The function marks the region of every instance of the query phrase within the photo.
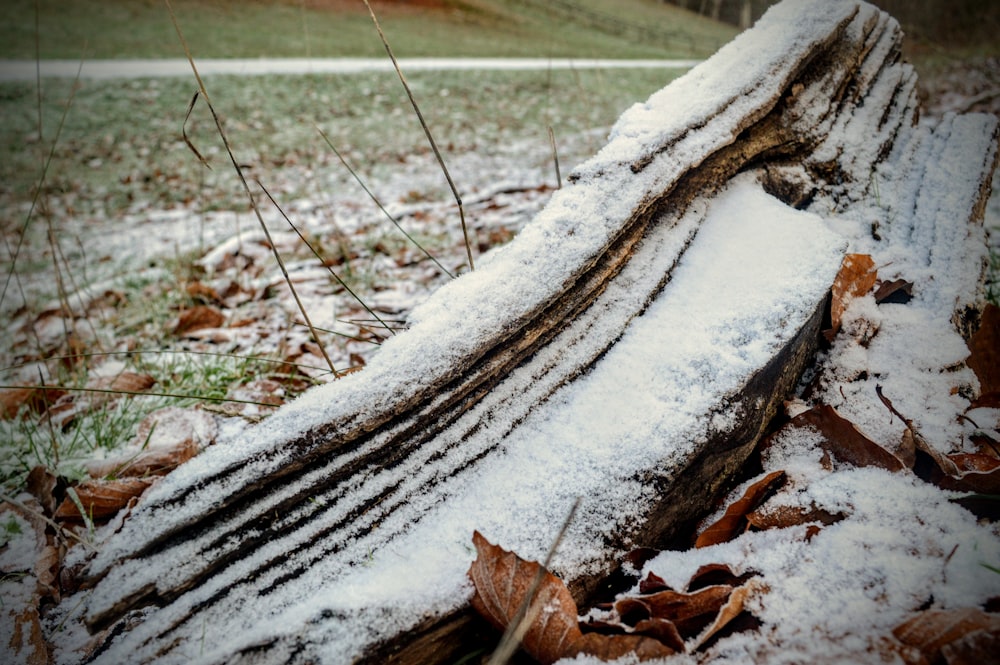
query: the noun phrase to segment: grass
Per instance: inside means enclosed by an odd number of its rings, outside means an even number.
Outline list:
[[[596,21],[542,0],[443,0],[423,4],[418,10],[403,3],[378,2],[374,4],[393,47],[400,56],[509,56],[646,58],[706,56],[733,37],[736,30],[654,0],[585,0],[583,7],[627,23],[624,32],[616,22]],[[255,0],[177,0],[173,5],[195,57],[383,57],[384,51],[361,0],[290,0],[274,2]],[[90,58],[147,58],[182,57],[175,34],[162,2],[150,0],[40,0],[40,51],[43,58],[79,58],[85,44]],[[9,0],[5,7],[5,20],[0,27],[0,58],[35,58],[34,0]]]
[[[186,78],[80,81],[47,179],[46,193],[70,205],[81,215],[121,212],[139,201],[167,207],[197,202],[202,209],[232,209],[242,203],[205,105],[196,105],[187,132],[214,170],[204,170],[185,145],[180,131],[195,84]],[[315,128],[320,126],[334,144],[363,175],[378,177],[382,164],[392,164],[430,150],[394,73],[383,72],[347,75],[260,76],[206,76],[240,162],[252,166],[251,175],[293,165],[311,165],[320,173],[339,173],[344,169]],[[612,123],[628,105],[651,94],[679,72],[664,70],[555,70],[530,72],[416,72],[407,75],[434,131],[444,139],[446,153],[502,150],[521,137],[533,134],[547,142],[546,128],[552,125],[557,137]],[[0,115],[7,120],[0,128],[0,201],[24,201],[38,179],[41,145],[38,141],[35,86],[19,83],[0,83]],[[48,129],[56,126],[73,83],[67,80],[43,80],[43,123]],[[307,194],[311,183],[300,182],[290,196]]]

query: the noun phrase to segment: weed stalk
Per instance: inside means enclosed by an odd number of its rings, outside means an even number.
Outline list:
[[[388,41],[383,32],[377,18],[368,1],[364,0],[375,27],[412,106],[431,147],[450,187],[459,209],[461,224],[470,270],[475,270],[464,211],[464,207],[456,186],[446,166],[442,156],[409,86],[393,53]]]
[[[454,279],[454,275],[443,266],[439,261],[402,227],[399,223],[386,209],[381,202],[369,188],[337,149],[323,130],[317,127],[317,129],[324,140],[338,158],[343,165],[377,206],[397,229],[445,273],[450,277]]]
[[[251,206],[274,254],[280,269],[298,307],[309,327],[313,338],[335,377],[339,378],[340,374],[337,370],[312,326],[309,317],[302,304],[276,247],[272,240],[255,199],[250,189],[242,168],[236,159],[221,122],[211,101],[206,87],[194,62],[192,54],[181,29],[175,13],[169,0],[164,0],[173,24],[197,82],[199,90],[204,98],[231,162],[238,176]]]

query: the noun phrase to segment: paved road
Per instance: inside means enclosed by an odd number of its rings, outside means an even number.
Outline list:
[[[73,78],[80,72],[81,78],[94,79],[157,77],[190,75],[191,71],[188,61],[183,59],[163,59],[159,60],[90,60],[82,62],[69,60],[44,60],[40,62],[20,60],[0,60],[0,81],[33,81],[39,68],[43,77]],[[514,70],[584,68],[690,68],[699,62],[694,60],[621,60],[521,58],[403,58],[398,61],[403,71],[458,69],[501,69]],[[392,66],[388,58],[357,58],[311,59],[302,58],[262,59],[205,59],[195,61],[201,74],[238,74],[249,75],[278,73],[291,74],[314,73],[348,73],[391,70]]]

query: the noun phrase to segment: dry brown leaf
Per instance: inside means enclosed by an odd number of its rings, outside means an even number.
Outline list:
[[[981,494],[1000,494],[1000,460],[988,455],[980,454],[966,454],[962,453],[945,456],[957,471],[951,474],[947,474],[939,467],[940,473],[933,473],[930,480],[944,489],[975,492]]]
[[[154,448],[137,452],[133,455],[127,455],[88,463],[86,467],[88,474],[93,478],[102,478],[111,477],[115,478],[157,476],[165,475],[183,463],[192,458],[199,452],[198,444],[189,439],[179,442],[174,448]]]
[[[910,619],[893,629],[893,634],[903,645],[916,648],[927,662],[943,662],[943,648],[975,633],[983,632],[995,636],[1000,635],[1000,615],[987,613],[977,608],[964,608],[949,610],[929,610],[918,613]],[[964,646],[958,644],[955,650],[961,652]]]
[[[714,523],[708,526],[698,537],[695,542],[695,547],[699,548],[729,541],[744,531],[748,525],[745,516],[760,505],[769,496],[785,481],[785,471],[775,471],[759,479],[746,490],[741,498],[729,506],[722,517]]]
[[[683,653],[686,649],[684,639],[673,622],[667,619],[655,618],[656,617],[638,621],[633,629],[633,634],[642,635],[653,638],[674,651]]]
[[[224,316],[219,309],[206,305],[198,305],[183,312],[180,316],[178,322],[173,331],[175,335],[182,335],[204,329],[221,327],[225,320]]]
[[[831,328],[823,333],[828,340],[832,340],[840,328],[843,313],[852,299],[867,294],[873,287],[877,278],[877,273],[874,261],[870,255],[862,254],[847,254],[831,288]]]
[[[941,647],[941,653],[947,665],[981,665],[995,661],[1000,653],[1000,629],[975,631],[971,632]]]
[[[26,406],[36,413],[42,413],[64,395],[66,391],[53,387],[39,388],[24,387],[20,388],[0,389],[0,416],[4,419],[12,419],[17,415],[22,407]]]
[[[196,301],[205,304],[212,302],[220,302],[220,297],[218,292],[213,288],[199,281],[188,282],[185,288],[188,295]]]
[[[143,392],[155,385],[156,380],[152,375],[125,371],[118,374],[112,377],[100,377],[88,383],[88,387],[106,389],[114,391],[131,392]]]
[[[906,468],[902,461],[890,452],[870,439],[858,430],[854,424],[840,415],[834,408],[828,405],[819,405],[796,416],[788,425],[793,427],[810,426],[824,436],[822,447],[841,461],[856,466],[876,466],[892,471],[900,471]]]
[[[626,598],[615,603],[615,608],[623,619],[629,615],[635,617],[640,606],[649,614],[638,620],[649,618],[667,620],[674,624],[681,635],[689,638],[695,636],[706,626],[712,622],[733,591],[733,587],[726,585],[715,585],[692,592],[661,591],[655,594],[638,598]]]
[[[38,465],[31,469],[26,479],[26,489],[38,502],[46,515],[50,516],[54,513],[56,505],[56,500],[54,495],[54,491],[58,482],[56,477],[46,466]]]
[[[697,569],[687,584],[686,590],[690,592],[710,586],[727,585],[734,587],[738,586],[757,573],[749,572],[737,576],[727,564],[704,564]]]
[[[131,499],[139,497],[152,483],[153,479],[124,478],[115,480],[91,480],[82,482],[74,488],[88,518],[96,522],[110,519],[121,509],[127,506]],[[68,521],[82,521],[83,519],[74,501],[68,495],[56,510],[55,518]]]
[[[166,407],[148,414],[140,424],[131,446],[133,451],[114,458],[87,463],[88,474],[96,478],[111,476],[119,477],[130,476],[163,475],[195,456],[200,450],[214,441],[217,431],[217,424],[212,416],[198,409],[175,407]]]
[[[980,382],[980,394],[984,397],[990,394],[1000,393],[1000,308],[992,304],[988,304],[983,311],[979,328],[969,341],[969,347],[970,355],[966,361],[967,365],[973,370]]]
[[[874,293],[874,298],[877,304],[887,303],[902,304],[908,303],[912,298],[912,293],[913,283],[902,279],[898,279],[881,283]]]
[[[492,544],[476,530],[472,537],[478,554],[468,573],[475,587],[472,606],[498,630],[503,631],[514,618],[529,592],[537,574],[542,570],[542,579],[532,604],[545,607],[546,611],[532,622],[522,640],[523,650],[544,665],[554,662],[569,653],[570,646],[579,641],[583,635],[578,625],[577,610],[575,602],[562,581],[543,569],[538,563],[525,561],[513,553]]]
[[[718,610],[714,620],[701,631],[687,646],[688,651],[693,651],[703,645],[713,636],[725,627],[744,611],[744,607],[748,598],[754,593],[759,591],[763,588],[756,580],[750,580],[745,584],[732,590],[725,602]]]
[[[654,593],[660,591],[670,589],[669,585],[659,576],[652,572],[649,572],[646,577],[641,580],[639,584],[639,592],[642,594]]]
[[[761,530],[776,528],[784,528],[816,522],[826,525],[832,524],[844,519],[846,515],[839,513],[835,514],[814,506],[808,508],[797,506],[782,506],[770,507],[766,505],[746,515],[748,522],[755,528]]]
[[[641,661],[663,658],[675,654],[674,650],[654,638],[641,635],[607,635],[596,633],[586,633],[575,641],[565,653],[563,657],[572,657],[585,654],[593,656],[605,661],[615,660],[628,655],[634,655]]]

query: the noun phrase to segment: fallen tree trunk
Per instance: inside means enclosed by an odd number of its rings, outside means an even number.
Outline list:
[[[847,242],[813,211],[854,220],[873,207],[873,172],[888,164],[894,180],[878,196],[914,213],[880,230],[888,235],[940,230],[943,248],[927,261],[947,270],[976,235],[967,223],[979,213],[993,165],[996,122],[983,116],[953,117],[933,129],[918,125],[914,73],[898,61],[900,33],[894,20],[864,3],[815,1],[784,3],[708,61],[621,117],[606,148],[579,168],[533,223],[480,269],[444,287],[415,312],[410,330],[387,343],[366,370],[309,393],[265,422],[242,447],[208,449],[157,486],[86,568],[86,623],[94,630],[116,627],[124,633],[96,656],[101,662],[236,662],[443,662],[461,655],[475,626],[466,605],[472,529],[528,558],[540,558],[576,497],[584,500],[555,566],[583,602],[629,547],[664,543],[683,524],[703,513],[744,460],[795,384],[816,349],[827,293]],[[962,177],[947,202],[921,199],[922,181]],[[975,278],[950,296],[956,312],[970,304]]]

